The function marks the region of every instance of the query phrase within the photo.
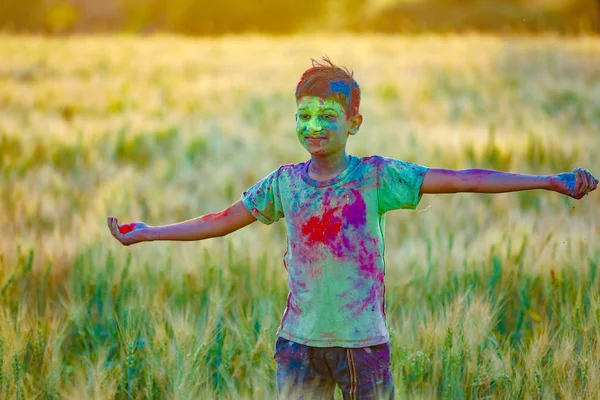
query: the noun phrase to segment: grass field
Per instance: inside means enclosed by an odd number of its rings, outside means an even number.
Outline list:
[[[295,85],[312,58],[328,54],[334,62],[353,68],[363,92],[361,111],[366,119],[358,135],[349,139],[349,152],[360,156],[378,154],[441,168],[488,168],[535,174],[559,173],[581,166],[600,174],[600,38],[542,38],[474,36],[241,38],[193,39],[174,37],[84,37],[64,39],[0,36],[0,259],[0,398],[136,399],[273,398],[275,391],[274,334],[285,306],[287,277],[281,259],[286,246],[284,221],[269,227],[256,223],[229,236],[196,243],[146,243],[124,248],[108,234],[106,216],[156,225],[170,223],[221,210],[238,199],[242,192],[281,164],[304,161],[308,155],[294,137]],[[596,191],[580,201],[542,190],[494,195],[467,194],[424,196],[418,212],[391,212],[387,221],[387,312],[397,397],[422,399],[593,398],[600,392],[600,242],[600,197]]]

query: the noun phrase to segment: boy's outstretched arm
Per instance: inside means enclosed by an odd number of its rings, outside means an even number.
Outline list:
[[[529,175],[481,169],[453,170],[430,168],[425,174],[420,192],[425,194],[471,192],[480,193],[500,193],[536,189],[552,190],[569,196],[575,199],[580,199],[586,194],[596,189],[599,182],[589,171],[577,168],[571,172],[549,175]]]
[[[223,211],[216,213],[207,214],[190,220],[173,224],[160,226],[150,226],[142,222],[136,222],[128,224],[119,225],[116,217],[108,217],[108,225],[112,235],[125,246],[145,241],[165,240],[182,241],[192,241],[224,236],[252,223],[257,219],[250,213],[240,199],[235,203]]]

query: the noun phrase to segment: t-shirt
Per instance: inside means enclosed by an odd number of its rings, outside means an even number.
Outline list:
[[[338,176],[326,181],[318,181],[310,178],[307,171],[310,161],[282,166],[257,183],[242,195],[242,201],[255,218],[268,225],[284,217],[287,224],[287,250],[284,256],[284,264],[288,274],[289,293],[286,307],[277,334],[288,340],[314,347],[366,347],[388,342],[389,338],[385,317],[385,287],[384,234],[385,212],[396,209],[416,209],[421,198],[420,189],[427,167],[380,156],[364,157],[350,156],[350,164]]]

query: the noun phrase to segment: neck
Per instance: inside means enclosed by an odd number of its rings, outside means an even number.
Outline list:
[[[311,155],[310,171],[318,175],[328,175],[337,174],[344,170],[348,165],[350,161],[350,157],[344,152],[340,154],[333,154],[321,156],[317,155]]]

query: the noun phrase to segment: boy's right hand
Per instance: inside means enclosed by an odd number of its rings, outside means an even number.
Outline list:
[[[121,243],[126,246],[127,246],[145,241],[149,241],[154,240],[150,226],[142,222],[135,222],[127,224],[119,225],[117,218],[108,216],[107,220],[108,226],[113,236]]]

